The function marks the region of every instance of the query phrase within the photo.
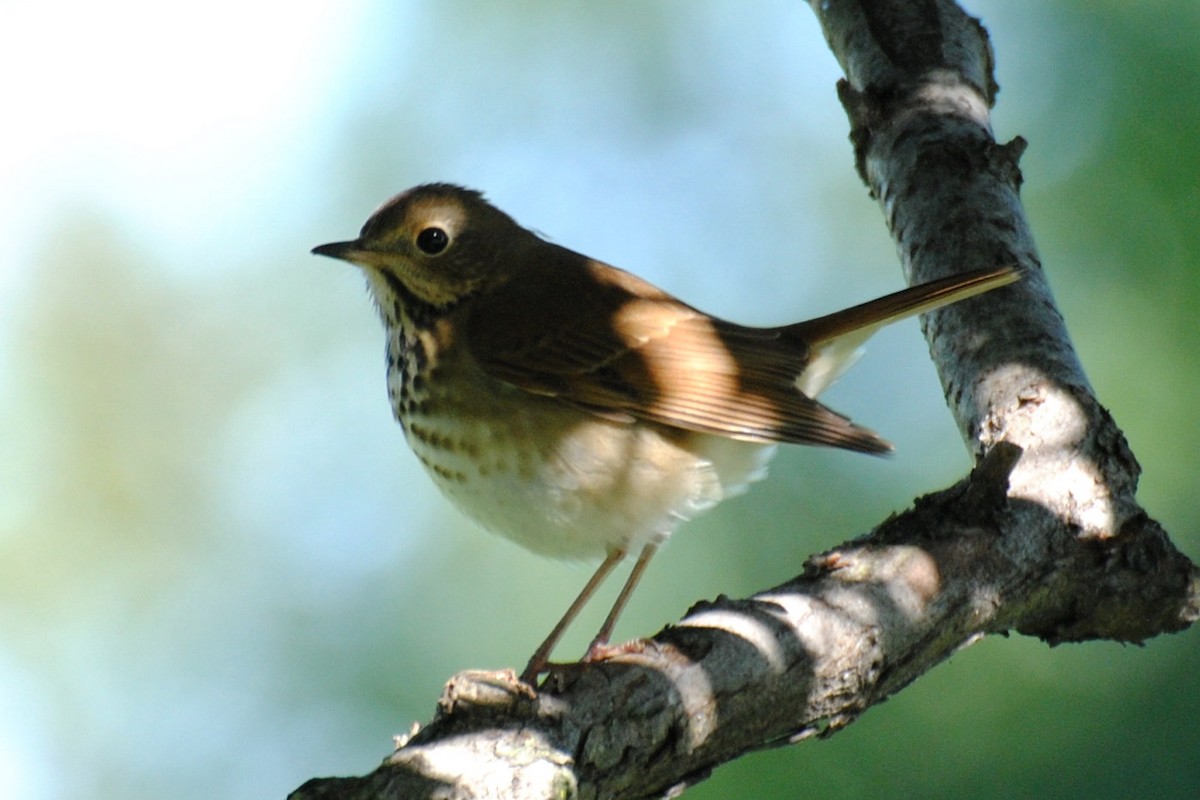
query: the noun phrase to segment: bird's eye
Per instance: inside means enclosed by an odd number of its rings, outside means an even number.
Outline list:
[[[419,249],[424,253],[428,255],[436,255],[442,252],[449,244],[450,238],[444,229],[437,227],[427,227],[419,232],[416,238],[416,243]]]

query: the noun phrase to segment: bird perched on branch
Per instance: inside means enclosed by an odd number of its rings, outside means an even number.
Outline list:
[[[468,516],[538,553],[560,557],[603,557],[601,565],[526,666],[521,679],[533,685],[563,632],[611,570],[629,554],[637,554],[634,567],[585,657],[601,657],[618,616],[653,555],[678,524],[741,490],[763,474],[777,443],[824,445],[878,455],[892,449],[880,436],[818,403],[815,397],[853,363],[864,340],[885,324],[971,297],[1017,280],[1018,272],[1006,267],[950,276],[813,320],[769,328],[744,327],[703,313],[634,275],[554,244],[522,227],[476,192],[449,184],[427,184],[395,196],[374,213],[354,240],[321,245],[312,252],[350,262],[363,270],[386,330],[388,397],[410,445],[441,491]]]

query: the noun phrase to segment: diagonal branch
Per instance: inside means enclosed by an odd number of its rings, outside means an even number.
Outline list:
[[[1200,573],[1135,501],[1139,467],[1120,430],[1092,393],[1053,302],[1019,200],[1021,139],[999,146],[990,133],[989,112],[996,89],[986,31],[949,0],[824,0],[813,8],[846,75],[838,90],[849,116],[858,172],[879,200],[911,281],[922,281],[967,268],[1017,263],[1026,275],[1020,283],[929,315],[924,328],[952,412],[979,465],[954,487],[927,496],[859,539],[809,560],[804,575],[748,599],[705,602],[651,640],[598,665],[560,668],[535,695],[508,673],[463,673],[449,681],[432,723],[403,742],[378,770],[363,778],[310,780],[293,798],[506,797],[659,797],[701,779],[715,766],[753,749],[829,734],[984,634],[1015,630],[1055,642],[1100,638],[1135,642],[1189,626],[1200,613]]]

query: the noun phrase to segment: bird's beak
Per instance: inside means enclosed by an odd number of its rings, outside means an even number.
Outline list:
[[[360,263],[365,260],[368,254],[361,246],[358,240],[353,241],[337,242],[325,244],[313,248],[311,252],[316,255],[325,256],[341,260]]]

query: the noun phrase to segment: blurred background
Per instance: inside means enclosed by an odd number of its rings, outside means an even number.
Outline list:
[[[385,400],[381,330],[358,273],[307,252],[321,242],[352,237],[377,204],[413,183],[444,179],[480,188],[520,221],[573,248],[635,271],[706,310],[746,323],[775,324],[820,314],[900,287],[902,278],[879,211],[854,173],[846,119],[833,94],[838,71],[809,8],[797,0],[555,3],[216,0],[201,7],[124,0],[101,4],[0,2],[0,78],[7,112],[0,146],[0,798],[280,798],[311,776],[368,772],[389,752],[392,735],[430,717],[443,681],[461,668],[520,666],[585,580],[592,566],[545,561],[467,524],[439,497],[404,444]],[[994,117],[997,138],[1027,137],[1024,196],[1047,270],[1089,375],[1144,466],[1141,500],[1193,558],[1200,557],[1195,469],[1200,237],[1200,93],[1200,6],[1191,0],[971,1],[992,34],[1002,89]],[[1200,648],[1194,631],[1129,648],[1106,642],[1052,649],[1021,637],[989,639],[963,652],[831,740],[758,754],[724,767],[687,797],[1193,797],[1200,793]],[[892,460],[797,448],[780,452],[770,480],[683,529],[655,562],[616,634],[651,634],[701,598],[752,593],[796,574],[807,554],[832,546],[962,475],[969,466],[914,321],[886,330],[826,399],[896,442]],[[561,655],[581,652],[616,589],[617,579],[566,639]]]

